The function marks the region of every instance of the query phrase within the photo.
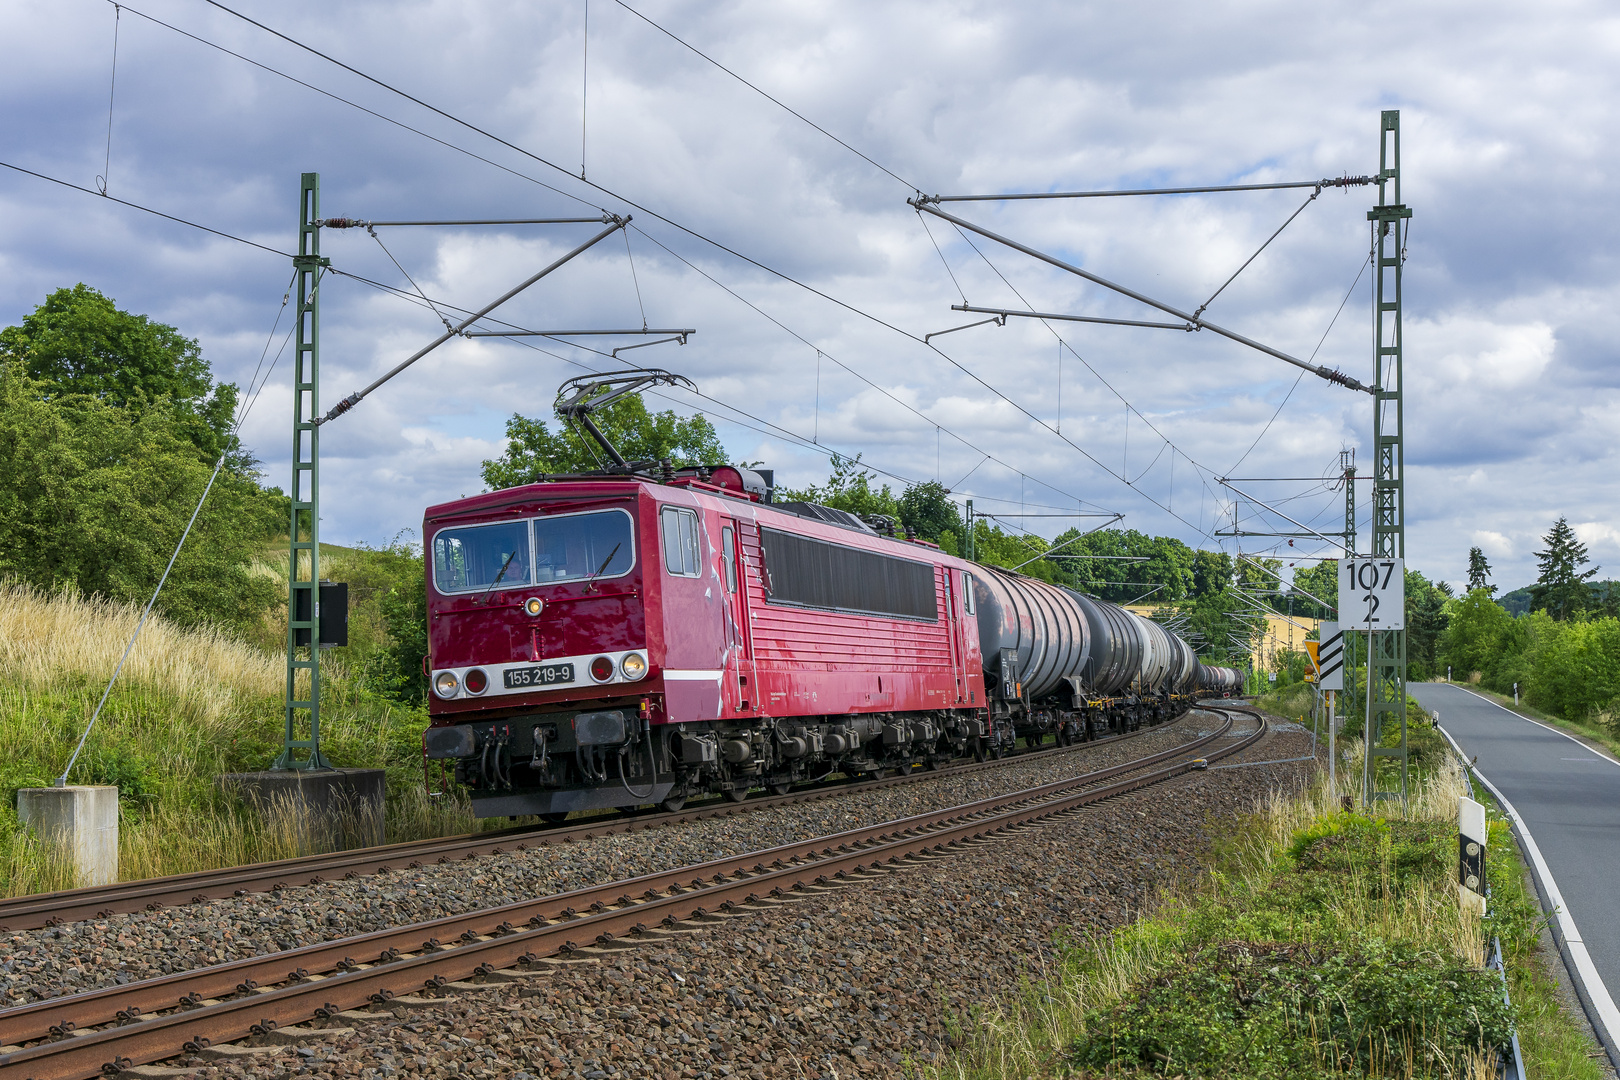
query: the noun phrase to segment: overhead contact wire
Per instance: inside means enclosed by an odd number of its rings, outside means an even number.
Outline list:
[[[596,182],[580,179],[581,183],[612,197],[684,233],[782,280],[794,285],[837,306],[933,350],[988,390],[1050,431],[1054,430],[1016,402],[927,341],[875,315],[770,266],[606,187]],[[474,132],[573,179],[573,175],[560,165],[410,94],[235,10],[217,0],[203,0],[208,4],[286,42],[428,110],[456,124]],[[1064,442],[1129,486],[1128,481],[1103,465],[1092,455],[1059,433],[1054,432]],[[1075,497],[1035,477],[1030,478],[1070,498]],[[1195,525],[1172,513],[1172,517],[1197,530]],[[842,367],[866,381],[871,382],[840,362]],[[1155,505],[1165,510],[1162,504],[1144,494]],[[907,182],[896,176],[903,183]]]

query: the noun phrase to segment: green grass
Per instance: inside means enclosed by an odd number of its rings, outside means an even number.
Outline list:
[[[181,629],[156,616],[149,620],[69,778],[74,783],[116,783],[120,789],[120,877],[127,880],[258,861],[296,853],[296,839],[284,825],[263,820],[218,790],[219,774],[265,769],[279,752],[283,729],[285,608],[278,605],[246,636],[209,628]],[[13,895],[69,885],[68,871],[43,851],[15,816],[16,789],[49,784],[64,768],[140,616],[139,609],[0,582],[0,792],[0,894]],[[323,548],[323,576],[351,580],[351,645],[322,655],[322,750],[339,765],[387,770],[386,832],[391,841],[477,829],[464,801],[426,797],[419,740],[427,721],[425,708],[384,696],[357,673],[388,641],[374,602],[377,591],[402,570],[420,576],[420,562],[400,554]]]
[[[1059,963],[1040,984],[957,1023],[965,1045],[953,1058],[922,1075],[980,1080],[1022,1077],[1453,1077],[1493,1077],[1492,1048],[1515,1022],[1532,1076],[1585,1080],[1599,1076],[1591,1043],[1558,1007],[1537,936],[1541,916],[1500,816],[1493,820],[1488,873],[1496,884],[1492,912],[1484,919],[1460,909],[1454,884],[1456,800],[1466,789],[1455,761],[1443,761],[1421,782],[1406,810],[1379,817],[1344,812],[1323,781],[1295,796],[1276,795],[1249,817],[1211,824],[1212,848],[1201,875],[1164,893],[1153,913],[1110,935],[1061,943]],[[1482,947],[1492,934],[1501,938],[1508,963],[1514,1009],[1503,1006],[1499,976],[1481,968]]]

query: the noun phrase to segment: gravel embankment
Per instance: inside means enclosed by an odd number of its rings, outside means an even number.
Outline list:
[[[440,1001],[339,1020],[349,1026],[331,1031],[283,1029],[273,1045],[230,1058],[191,1057],[147,1074],[203,1077],[440,1078],[730,1078],[894,1076],[946,1054],[969,1011],[1018,992],[1023,980],[1040,979],[1057,934],[1080,935],[1119,926],[1150,901],[1156,886],[1190,869],[1208,842],[1208,823],[1247,811],[1271,789],[1301,782],[1312,769],[1308,762],[1196,773],[982,846],[965,856],[943,857],[792,903],[766,903],[627,950],[587,950],[584,958],[523,979],[454,993]],[[1309,738],[1296,730],[1275,734],[1244,754],[1252,762],[1308,753]]]
[[[1115,745],[1100,745],[1029,762],[1009,761],[1000,768],[890,788],[853,789],[836,798],[670,827],[502,854],[281,891],[11,934],[0,937],[0,1005],[11,1005],[194,968],[628,878],[944,808],[1096,770],[1187,742],[1219,725],[1203,713]]]

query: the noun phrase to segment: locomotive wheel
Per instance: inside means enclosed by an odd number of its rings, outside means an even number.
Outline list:
[[[984,740],[980,739],[975,741],[973,752],[973,756],[976,763],[983,763],[987,758],[987,752]]]
[[[938,756],[930,756],[926,762],[926,767],[928,771],[941,771],[945,766],[945,759]]]
[[[767,790],[773,795],[780,796],[788,794],[791,790],[792,782],[789,778],[771,781],[767,783]]]
[[[687,798],[684,794],[677,796],[671,796],[664,799],[659,805],[663,811],[673,813],[677,812],[684,808]]]
[[[725,793],[726,800],[736,803],[740,803],[746,800],[749,794],[749,789],[745,786],[738,786],[728,789]]]
[[[997,760],[1003,758],[1003,748],[1000,742],[995,742],[990,745],[989,752],[991,758]]]
[[[1043,736],[1039,735],[1030,735],[1025,738],[1026,747],[1031,750],[1038,749],[1042,744],[1043,740]]]
[[[568,816],[568,812],[551,812],[538,815],[542,821],[551,824],[559,823],[565,820]]]

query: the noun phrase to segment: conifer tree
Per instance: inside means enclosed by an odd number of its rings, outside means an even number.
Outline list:
[[[1547,550],[1536,552],[1540,574],[1536,583],[1531,586],[1532,610],[1545,610],[1556,620],[1565,620],[1590,606],[1590,590],[1585,583],[1601,569],[1597,566],[1580,573],[1578,568],[1589,562],[1586,545],[1580,543],[1564,517],[1560,517],[1548,534],[1543,538]]]
[[[1490,595],[1494,595],[1497,590],[1496,586],[1488,584],[1488,579],[1492,572],[1491,568],[1483,553],[1482,549],[1476,546],[1471,548],[1469,554],[1468,581],[1468,592],[1483,589]]]

